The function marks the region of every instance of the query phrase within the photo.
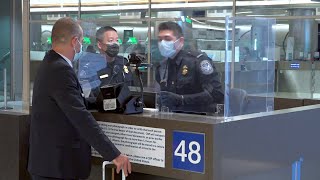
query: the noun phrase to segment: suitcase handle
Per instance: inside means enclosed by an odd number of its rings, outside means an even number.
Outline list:
[[[113,164],[113,163],[108,161],[104,161],[102,164],[102,179],[105,180],[106,176],[105,178],[105,168],[106,170],[105,166],[108,165]],[[121,172],[122,176],[122,180],[126,180],[126,178],[123,170],[121,170],[122,174]]]

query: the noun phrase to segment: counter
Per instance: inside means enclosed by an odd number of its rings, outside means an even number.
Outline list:
[[[1,159],[0,168],[0,180],[28,180],[29,176],[26,167],[27,167],[28,145],[29,129],[29,125],[28,121],[29,115],[25,113],[12,112],[4,111],[0,111],[0,161]]]
[[[320,105],[309,106],[271,112],[239,116],[227,119],[220,117],[207,117],[195,115],[173,114],[157,114],[150,111],[146,111],[142,114],[126,116],[115,114],[92,113],[99,122],[107,122],[165,129],[165,168],[137,164],[133,164],[133,170],[138,173],[149,174],[147,178],[135,174],[133,179],[137,179],[141,180],[148,179],[160,180],[165,179],[206,180],[210,179],[217,180],[240,180],[263,179],[271,179],[275,180],[290,179],[293,172],[291,167],[296,163],[303,159],[303,174],[301,171],[301,179],[315,179],[320,178],[320,174],[317,169],[320,158],[317,153],[320,152],[320,144],[316,143],[320,134],[319,128],[320,122],[316,117],[320,114]],[[174,131],[201,133],[205,134],[204,155],[204,173],[200,173],[173,168],[173,161],[175,148],[173,147]],[[95,158],[94,163],[97,167],[101,167],[101,160]]]
[[[296,166],[301,168],[301,179],[320,179],[320,174],[318,170],[320,159],[320,143],[318,143],[320,135],[320,122],[318,118],[320,111],[320,105],[307,106],[271,112],[237,116],[231,118],[211,117],[197,115],[177,114],[164,114],[145,109],[144,114],[128,115],[92,112],[94,116],[100,124],[111,123],[128,127],[143,127],[148,130],[155,128],[164,130],[164,152],[153,156],[158,159],[163,158],[164,162],[157,165],[153,164],[149,165],[134,163],[133,168],[134,174],[127,179],[152,180],[177,180],[181,179],[190,180],[246,180],[263,179],[282,180],[291,178],[292,173],[296,173],[292,167]],[[0,141],[1,147],[0,180],[28,180],[28,175],[26,170],[28,142],[28,114],[0,111],[0,122],[1,132]],[[185,150],[186,157],[184,161],[188,161],[189,154],[188,149],[191,140],[199,143],[201,159],[203,163],[203,169],[192,166],[187,167],[177,166],[177,159],[182,161],[183,151],[181,141],[186,139]],[[101,158],[95,157],[93,161],[93,167],[91,177],[87,180],[94,180],[101,179]],[[205,142],[200,142],[199,138],[192,140],[193,136],[201,134]],[[176,132],[181,133],[190,133],[192,136],[177,136]],[[195,152],[192,156],[194,162],[198,157]],[[304,101],[302,103],[311,104],[318,102]],[[148,155],[141,152],[141,156]],[[178,144],[174,144],[178,138]],[[197,146],[192,147],[195,151]]]

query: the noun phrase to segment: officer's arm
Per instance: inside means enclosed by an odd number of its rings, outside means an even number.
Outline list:
[[[92,88],[91,90],[92,92],[93,97],[97,97],[98,93],[99,95],[100,89],[101,81],[98,77],[97,75],[95,76],[94,77],[90,83]]]
[[[224,95],[222,90],[222,86],[220,80],[219,75],[216,69],[211,60],[207,59],[208,58],[204,58],[200,60],[199,60],[197,64],[197,70],[202,89],[203,91],[199,93],[188,95],[184,95],[183,99],[183,103],[188,104],[203,104],[218,103],[222,103],[224,99]]]

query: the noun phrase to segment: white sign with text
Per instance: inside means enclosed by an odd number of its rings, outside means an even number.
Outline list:
[[[115,145],[121,152],[129,157],[131,162],[141,164],[159,167],[165,167],[165,129],[140,126],[123,124],[116,123],[104,122],[99,121],[98,123],[104,132]],[[98,157],[102,156],[96,151],[93,148],[92,155]]]

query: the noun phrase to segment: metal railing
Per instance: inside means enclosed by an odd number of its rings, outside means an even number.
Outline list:
[[[4,64],[6,60],[10,58],[11,52],[10,51],[8,52],[4,55],[2,56],[0,60],[0,64]]]
[[[3,68],[3,93],[4,103],[3,107],[0,107],[0,109],[4,110],[13,109],[10,107],[8,107],[7,102],[7,69],[5,68]],[[10,58],[10,51],[4,55],[0,60],[0,64],[4,64],[6,60]]]

